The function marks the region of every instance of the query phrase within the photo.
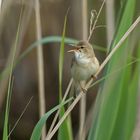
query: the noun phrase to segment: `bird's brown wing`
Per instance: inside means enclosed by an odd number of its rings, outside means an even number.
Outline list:
[[[75,57],[73,57],[71,63],[71,67],[72,67],[75,61]]]

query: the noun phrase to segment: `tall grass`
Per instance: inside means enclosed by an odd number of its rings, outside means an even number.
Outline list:
[[[3,140],[8,140],[9,128],[9,115],[10,109],[11,97],[12,93],[13,81],[12,76],[13,78],[12,74],[13,76],[13,68],[14,66],[16,53],[17,47],[19,36],[20,29],[21,25],[21,21],[23,12],[23,8],[22,6],[19,20],[19,22],[17,30],[16,38],[14,43],[12,47],[13,49],[11,58],[11,62],[9,64],[9,78],[8,85],[7,98],[6,102],[5,115],[4,121],[3,136]]]
[[[63,30],[62,39],[60,47],[59,60],[59,102],[61,103],[63,99],[62,98],[62,90],[63,92],[62,87],[63,71],[64,55],[65,47],[65,43],[64,45],[66,31],[67,19],[68,14],[69,10],[68,8],[68,10],[65,17],[64,21],[64,25]],[[67,140],[72,140],[73,138],[72,134],[71,119],[69,116],[63,123],[59,129],[58,134],[58,140],[65,140],[67,137]],[[64,114],[65,113],[65,109],[63,106],[60,110],[60,111],[59,115],[60,114],[59,118],[61,119],[61,118]]]

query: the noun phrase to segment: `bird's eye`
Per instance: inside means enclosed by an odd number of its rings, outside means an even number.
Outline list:
[[[81,50],[82,49],[85,47],[81,46]]]

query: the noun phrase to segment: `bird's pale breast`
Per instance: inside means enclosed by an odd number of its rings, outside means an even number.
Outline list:
[[[96,58],[95,63],[93,61],[89,61],[88,63],[88,59],[85,63],[80,62],[82,63],[78,63],[75,61],[72,67],[71,72],[74,79],[74,80],[78,81],[87,80],[93,75],[96,73],[99,67],[99,64],[97,59]]]

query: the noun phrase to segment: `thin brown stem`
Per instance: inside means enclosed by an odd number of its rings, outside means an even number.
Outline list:
[[[98,28],[106,28],[108,26],[104,25],[99,25],[95,27],[94,30]]]
[[[47,136],[51,133],[52,129],[53,129],[58,117],[59,117],[60,109],[59,109],[56,114],[51,125],[49,130]],[[73,81],[73,79],[71,79],[69,83],[65,93],[63,97],[62,102],[64,102],[68,94]]]
[[[39,84],[38,82],[39,92],[39,114],[41,118],[45,113],[46,109],[45,104],[45,90],[44,75],[44,66],[43,55],[43,51],[42,47],[43,48],[41,44],[39,44],[37,48],[37,60],[38,74],[38,78],[39,82],[38,80]],[[42,37],[41,23],[40,10],[40,5],[39,0],[35,0],[35,8],[36,24],[36,30],[37,40],[40,40]],[[42,140],[44,140],[46,136],[46,124],[43,128],[42,135]]]
[[[102,4],[97,15],[94,23],[88,38],[88,41],[90,41],[92,35],[97,23],[99,17],[104,5],[106,0],[104,0],[102,3]]]
[[[107,50],[108,53],[110,49],[110,44],[112,40],[113,35],[115,31],[114,32],[115,28],[114,25],[115,27],[115,20],[114,15],[115,17],[114,10],[114,0],[107,0],[106,3],[106,17],[107,31],[107,48],[108,52]]]
[[[23,116],[27,109],[33,98],[34,97],[31,97],[24,109],[16,122],[13,127],[10,131],[8,135],[9,138],[10,136],[16,127]]]
[[[80,109],[79,114],[80,112],[79,117],[79,140],[85,140],[85,137],[84,134],[82,138],[82,134],[84,133],[83,130],[85,122],[86,110],[86,95],[85,93],[82,99],[81,97],[80,105]],[[87,20],[88,22],[87,15],[88,8],[87,4],[87,0],[82,0],[81,4],[82,22],[81,20],[82,26],[82,38],[83,40],[87,40],[88,36],[88,24]]]
[[[2,0],[0,0],[0,13],[1,15],[2,4]]]

